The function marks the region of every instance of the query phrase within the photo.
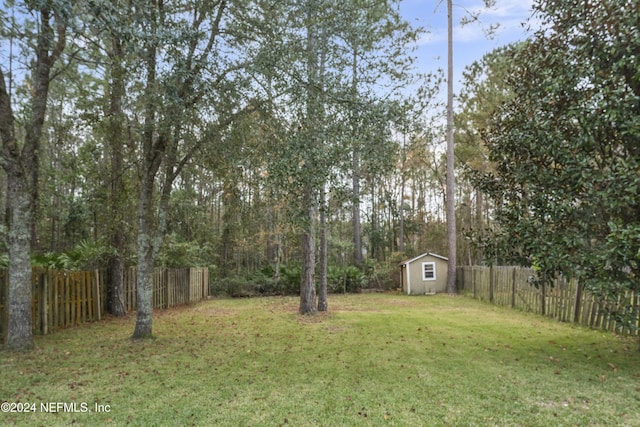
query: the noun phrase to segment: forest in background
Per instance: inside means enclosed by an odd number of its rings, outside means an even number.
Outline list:
[[[152,267],[207,266],[224,293],[245,286],[242,292],[301,292],[301,313],[315,305],[317,280],[321,305],[328,282],[332,291],[393,287],[399,261],[429,250],[447,257],[445,183],[443,75],[425,75],[413,67],[412,48],[422,31],[400,18],[397,1],[373,0],[131,1],[5,2],[1,11],[0,132],[2,139],[2,220],[12,302],[9,319],[23,319],[28,310],[27,270],[32,262],[54,268],[104,268],[110,271],[109,309],[122,315],[121,279],[125,266],[137,265],[139,301],[150,301]],[[640,240],[638,122],[640,114],[640,36],[635,25],[639,13],[632,0],[609,0],[598,3],[537,1],[533,11],[542,28],[527,41],[495,50],[467,69],[455,108],[457,253],[459,264],[510,263],[535,267],[540,284],[559,274],[577,277],[604,296],[637,287]],[[135,336],[151,336],[151,306],[139,305]],[[17,320],[8,329],[27,324]]]
[[[305,227],[299,190],[311,181],[324,218],[330,266],[356,278],[359,286],[388,287],[397,262],[425,250],[447,255],[444,210],[443,105],[438,105],[439,76],[424,76],[412,68],[411,45],[421,32],[401,20],[396,5],[380,1],[333,4],[326,17],[310,22],[306,6],[292,2],[268,2],[158,3],[154,14],[131,3],[88,3],[68,24],[67,45],[51,79],[38,162],[37,203],[31,240],[37,263],[59,268],[105,268],[112,257],[121,257],[126,265],[137,263],[138,204],[143,175],[146,114],[154,114],[151,140],[170,139],[171,151],[154,179],[156,214],[165,196],[164,234],[155,264],[172,267],[206,266],[216,278],[266,276],[272,278],[301,268],[300,230]],[[15,106],[28,106],[32,80],[19,53],[29,44],[17,34],[7,40],[14,56],[12,88]],[[31,15],[16,5],[4,11],[16,28]],[[318,109],[313,145],[309,143],[307,108]],[[156,40],[149,40],[151,19],[163,23]],[[312,28],[318,41],[310,47],[305,28]],[[156,107],[152,113],[145,110],[151,97]],[[421,92],[411,97],[405,94],[418,86]],[[145,58],[154,42],[155,57]],[[150,75],[148,64],[153,59],[155,76]],[[310,85],[317,85],[319,94],[310,94]],[[310,107],[309,97],[323,98]]]

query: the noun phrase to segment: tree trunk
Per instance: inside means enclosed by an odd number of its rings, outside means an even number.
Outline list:
[[[321,201],[322,204],[320,212],[320,254],[319,258],[320,262],[320,278],[319,282],[318,305],[317,304],[318,311],[327,311],[328,309],[327,293],[328,279],[327,275],[328,269],[328,252],[327,229],[327,214],[326,212],[327,208],[325,191],[323,187]]]
[[[454,128],[453,115],[453,35],[452,0],[447,0],[448,14],[448,65],[447,88],[447,157],[446,190],[446,207],[447,229],[448,253],[447,283],[446,287],[447,293],[453,294],[457,293],[456,277],[457,253],[456,225],[455,208],[455,182],[454,159],[454,147],[453,132]]]
[[[223,210],[222,219],[223,227],[221,239],[220,256],[221,263],[220,270],[220,276],[224,278],[230,276],[239,266],[235,264],[236,256],[236,246],[238,227],[237,221],[240,216],[240,210],[241,196],[237,184],[240,181],[233,170],[223,179]]]
[[[313,196],[315,192],[310,188],[306,188],[305,193],[304,202],[307,207],[307,211],[305,229],[302,236],[302,268],[301,281],[300,304],[299,310],[300,314],[316,314],[316,308],[315,269],[315,247],[316,241],[315,237],[316,215],[316,203]]]
[[[49,4],[43,3],[39,9],[35,8],[38,13],[37,38],[35,45],[35,58],[32,64],[30,119],[26,125],[24,141],[21,147],[15,136],[15,119],[13,115],[10,96],[7,91],[4,74],[0,67],[0,138],[2,142],[2,154],[1,163],[7,174],[7,184],[8,232],[7,238],[9,258],[8,318],[4,348],[8,350],[28,350],[34,347],[32,331],[31,307],[32,301],[32,269],[30,259],[33,238],[37,240],[33,226],[38,197],[37,189],[39,173],[38,155],[42,129],[45,117],[52,67],[60,56],[66,44],[66,25],[58,18],[62,15],[53,13],[49,8]]]
[[[368,255],[368,259],[376,259],[377,253],[377,246],[378,242],[377,235],[377,214],[376,191],[375,179],[372,175],[370,179],[371,205],[371,219],[369,236],[370,247],[370,251]]]
[[[358,149],[354,146],[353,155],[353,165],[352,188],[352,216],[353,232],[354,254],[354,263],[358,268],[362,267],[363,260],[362,245],[362,231],[360,213],[360,163]]]
[[[147,177],[142,183],[138,216],[138,238],[137,242],[138,248],[137,282],[137,315],[135,327],[132,338],[136,339],[152,338],[153,296],[153,261],[152,238],[153,232],[151,214],[153,207],[152,199],[154,180]]]
[[[476,228],[478,233],[484,238],[484,222],[483,218],[484,202],[483,192],[477,188],[476,193]],[[480,245],[476,250],[476,254],[475,265],[481,265],[484,260],[484,254]]]
[[[110,272],[107,293],[107,309],[113,316],[124,316],[126,312],[124,290],[124,255],[126,243],[126,238],[123,228],[124,221],[125,192],[123,158],[123,141],[125,134],[123,126],[125,118],[122,109],[122,100],[125,94],[125,71],[122,63],[123,59],[123,51],[120,39],[112,35],[111,42],[112,51],[110,52],[111,70],[111,79],[108,118],[108,128],[109,133],[106,137],[111,162],[110,167],[110,201],[111,225],[110,229],[111,243],[116,252],[114,256],[110,258],[108,268]]]
[[[363,261],[362,244],[362,231],[360,213],[360,158],[359,145],[357,141],[358,136],[356,130],[357,123],[354,116],[352,119],[352,134],[353,138],[352,167],[352,214],[353,232],[354,254],[354,263],[358,268],[362,268]],[[357,72],[358,54],[357,46],[353,46],[352,69],[352,84],[351,90],[354,104],[356,103],[358,76]]]
[[[23,351],[33,349],[32,318],[31,311],[32,295],[31,243],[33,215],[33,201],[29,178],[33,176],[26,171],[37,166],[29,163],[34,157],[24,155],[25,150],[21,152],[15,138],[14,119],[11,108],[11,102],[6,91],[4,76],[0,69],[0,133],[2,137],[2,164],[7,174],[7,209],[8,233],[7,238],[9,258],[9,278],[7,297],[7,327],[5,332],[4,349],[8,350]],[[36,150],[38,140],[25,140],[25,149]]]
[[[147,42],[146,72],[147,70],[145,93],[145,120],[142,137],[143,151],[142,179],[140,185],[138,212],[137,251],[138,260],[137,271],[137,314],[135,327],[132,339],[152,338],[153,297],[153,222],[155,177],[161,165],[166,146],[166,142],[162,135],[156,136],[157,126],[156,70],[157,60],[156,56],[157,48],[155,39]],[[155,24],[152,18],[151,23]]]
[[[311,169],[313,175],[307,177],[304,186],[302,201],[302,206],[305,210],[303,230],[301,241],[302,245],[302,264],[299,314],[316,314],[315,263],[316,241],[315,237],[317,201],[316,176],[312,176],[319,171]],[[317,35],[314,26],[318,10],[318,2],[314,0],[307,0],[307,74],[308,78],[306,106],[306,134],[309,144],[308,156],[309,164],[315,164],[314,152],[320,143],[318,136],[319,129],[318,116],[321,110],[318,89],[319,80],[318,75],[319,66],[318,62],[319,56]]]
[[[406,182],[406,175],[405,171],[406,167],[406,128],[404,131],[402,148],[401,169],[400,171],[401,175],[400,198],[399,213],[399,236],[398,251],[404,253],[405,247],[405,229],[404,222],[405,218],[404,205],[404,197]]]
[[[109,286],[107,290],[107,311],[114,316],[122,316],[126,315],[126,310],[124,294],[124,277],[125,269],[124,260],[120,255],[109,258],[108,268]]]
[[[170,196],[173,184],[180,169],[175,167],[177,144],[179,140],[180,127],[177,123],[173,129],[173,136],[161,132],[155,142],[149,133],[146,137],[151,144],[146,147],[153,147],[145,153],[145,164],[139,201],[138,224],[138,242],[137,293],[137,319],[133,339],[152,338],[153,290],[153,274],[155,262],[164,238],[167,225]],[[155,179],[164,160],[164,181],[156,210],[154,198]],[[149,106],[148,117],[152,117],[156,113],[152,111],[155,107]]]
[[[8,174],[8,201],[10,213],[10,229],[8,234],[9,270],[8,307],[8,322],[4,344],[4,350],[24,351],[34,349],[32,330],[32,315],[31,311],[32,299],[32,270],[30,257],[32,222],[31,207],[31,196],[27,188],[26,177],[18,171],[12,169]]]

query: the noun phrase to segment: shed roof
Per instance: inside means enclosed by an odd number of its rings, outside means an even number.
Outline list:
[[[428,252],[427,252],[413,258],[401,262],[400,265],[407,265],[417,260],[426,256],[432,256],[436,258],[438,258],[445,261],[448,261],[448,258],[440,255]]]

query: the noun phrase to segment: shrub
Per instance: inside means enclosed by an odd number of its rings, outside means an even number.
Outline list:
[[[215,248],[211,245],[207,243],[201,244],[196,241],[189,241],[187,242],[179,241],[175,235],[168,235],[159,253],[157,264],[163,266],[171,268],[194,267],[200,267],[209,266],[215,258]]]
[[[372,289],[374,288],[379,289],[392,289],[398,286],[393,277],[394,275],[399,273],[398,265],[400,261],[399,258],[393,256],[384,262],[375,262],[375,260],[367,260],[365,267],[365,283],[364,287]]]
[[[355,266],[350,265],[346,266],[330,266],[328,269],[328,291],[332,293],[349,293],[358,292],[363,287],[366,282],[365,277],[361,270]]]
[[[256,296],[255,287],[244,278],[237,276],[230,276],[223,278],[216,279],[209,283],[209,287],[210,295],[236,297],[249,297]]]
[[[300,286],[302,274],[302,269],[300,264],[293,262],[281,266],[280,271],[280,279],[279,277],[280,284],[283,294],[292,295],[300,293]]]
[[[33,266],[59,270],[90,270],[105,266],[109,257],[114,254],[114,249],[98,242],[86,241],[86,240],[79,243],[72,249],[63,253],[49,252],[41,254],[37,254],[32,257],[32,264]]]

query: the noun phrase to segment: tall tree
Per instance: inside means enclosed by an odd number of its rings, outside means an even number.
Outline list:
[[[303,155],[303,161],[310,166],[316,164],[316,157],[319,152],[321,141],[320,130],[321,122],[318,116],[321,110],[320,87],[320,45],[318,23],[318,18],[320,11],[320,3],[316,0],[306,0],[306,52],[307,60],[306,65],[307,71],[306,82],[306,115],[304,123],[304,138],[306,142],[306,155]],[[302,270],[299,313],[304,314],[312,314],[317,311],[315,274],[316,264],[316,220],[319,190],[317,183],[318,178],[314,174],[306,175],[303,190],[303,205],[306,211],[301,239],[302,243]]]
[[[126,315],[124,296],[125,254],[127,240],[125,222],[126,188],[124,168],[124,148],[127,137],[126,128],[126,117],[124,113],[124,106],[126,91],[126,68],[127,38],[118,30],[122,27],[109,20],[106,24],[107,35],[105,43],[108,60],[107,64],[108,76],[108,104],[106,114],[106,144],[109,157],[109,189],[108,198],[111,221],[109,232],[111,244],[114,250],[108,261],[109,281],[107,296],[107,308],[112,315],[119,316]],[[129,16],[129,12],[122,15],[117,11],[109,16]]]
[[[135,78],[127,73],[127,69],[136,66],[135,62],[128,60],[137,42],[131,23],[136,12],[134,4],[115,0],[104,2],[89,2],[84,4],[88,27],[92,32],[87,34],[94,49],[88,49],[86,54],[88,64],[96,63],[104,65],[103,86],[103,110],[93,125],[96,137],[101,140],[104,150],[104,190],[109,219],[105,239],[113,249],[108,259],[107,310],[116,317],[126,315],[124,300],[124,276],[128,237],[126,231],[129,227],[127,223],[129,194],[127,190],[126,147],[131,144],[130,135],[127,131],[128,118],[125,111],[127,100],[127,85]]]
[[[447,145],[446,200],[447,226],[448,258],[447,293],[457,293],[456,277],[457,257],[457,232],[456,221],[455,192],[455,162],[454,125],[454,115],[453,62],[453,4],[452,0],[447,0],[447,20],[448,24],[447,63],[447,130],[446,135]],[[478,19],[479,12],[463,17],[462,24],[467,24]],[[483,0],[486,8],[491,7],[495,5],[495,0]]]
[[[344,74],[350,77],[345,83],[345,91],[348,95],[348,110],[347,121],[350,132],[348,136],[351,147],[352,222],[354,251],[354,264],[362,268],[363,256],[361,213],[362,200],[361,183],[363,176],[363,154],[369,152],[368,143],[362,136],[367,134],[364,128],[368,126],[366,111],[370,102],[376,98],[384,98],[394,93],[400,86],[405,85],[410,79],[411,54],[410,43],[414,41],[421,30],[413,30],[400,16],[398,11],[395,7],[396,1],[363,1],[343,2],[338,9],[337,37],[346,45],[342,61],[345,66]],[[378,94],[374,96],[372,88],[376,84]],[[384,80],[384,84],[379,83]]]
[[[536,268],[540,284],[548,283],[558,272],[567,277],[577,277],[582,284],[600,296],[617,300],[626,290],[640,290],[640,223],[640,205],[638,195],[640,184],[640,134],[637,123],[640,112],[640,35],[636,29],[640,13],[630,2],[607,0],[596,3],[581,1],[571,5],[557,1],[539,1],[534,7],[543,23],[543,30],[510,54],[508,83],[514,95],[496,110],[485,132],[491,160],[495,163],[495,170],[485,173],[480,183],[496,205],[496,224],[494,228],[500,256]],[[628,301],[622,301],[616,315],[621,322],[636,322],[639,314]]]
[[[10,350],[28,350],[33,348],[31,310],[32,301],[30,257],[38,192],[39,148],[46,111],[49,87],[53,74],[54,67],[61,57],[67,43],[67,32],[68,20],[71,16],[71,4],[66,2],[42,2],[34,4],[28,2],[22,11],[25,21],[20,35],[27,49],[32,49],[25,62],[30,64],[29,84],[31,88],[23,139],[19,135],[23,132],[17,132],[18,122],[12,107],[12,100],[8,90],[7,79],[14,79],[14,71],[0,65],[0,134],[2,141],[2,154],[0,162],[7,175],[7,207],[8,211],[6,243],[9,253],[8,325],[6,333],[4,348]],[[35,22],[26,22],[28,16],[35,16]]]
[[[230,84],[234,71],[243,68],[244,57],[237,55],[223,56],[223,45],[240,49],[241,45],[234,37],[242,39],[243,35],[231,27],[235,21],[229,14],[231,10],[226,0],[185,5],[180,2],[170,3],[158,1],[143,9],[138,25],[138,33],[142,39],[141,51],[145,82],[141,97],[144,107],[141,139],[140,188],[138,204],[137,269],[138,310],[133,339],[152,337],[153,287],[153,267],[165,234],[171,193],[175,181],[194,154],[206,142],[217,142],[222,129],[226,128],[242,109],[238,92],[241,88],[240,82]],[[197,135],[189,131],[191,120],[199,123]],[[209,107],[199,110],[205,99]]]
[[[447,50],[447,130],[446,135],[447,145],[446,154],[447,152],[446,196],[447,230],[448,252],[447,283],[446,288],[448,293],[457,293],[456,275],[457,263],[457,238],[455,204],[455,176],[454,153],[454,127],[453,100],[454,96],[453,85],[453,5],[452,0],[447,0],[448,35]]]
[[[488,157],[488,151],[485,138],[486,132],[491,124],[491,118],[498,108],[511,97],[511,89],[508,84],[510,59],[519,45],[508,45],[494,50],[466,68],[463,74],[463,88],[459,96],[460,106],[455,118],[456,126],[456,159],[462,172],[464,197],[467,199],[465,221],[462,228],[469,243],[467,247],[472,264],[479,264],[483,262],[483,245],[489,244],[489,235],[485,232],[490,219],[487,213],[489,209],[485,203],[484,192],[476,186],[470,177],[480,172],[485,173],[494,168]]]

